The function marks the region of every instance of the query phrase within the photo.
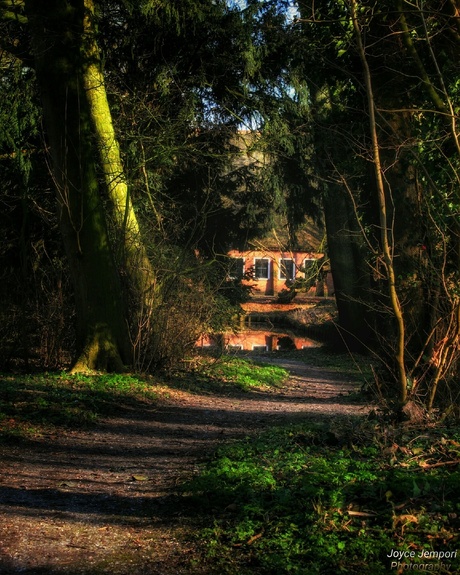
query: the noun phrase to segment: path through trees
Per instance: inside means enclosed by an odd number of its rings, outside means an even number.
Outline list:
[[[0,573],[36,575],[83,574],[139,575],[144,572],[162,575],[207,573],[201,562],[191,567],[190,562],[199,551],[186,537],[199,527],[199,520],[179,490],[183,482],[197,472],[202,462],[222,443],[286,423],[296,423],[308,418],[321,420],[345,415],[351,417],[364,415],[369,408],[353,401],[350,395],[359,385],[345,373],[309,366],[294,360],[285,360],[283,366],[290,370],[291,376],[286,386],[281,389],[224,395],[198,394],[165,387],[157,404],[127,407],[123,417],[106,420],[93,429],[72,431],[40,437],[30,444],[0,447],[0,495],[2,506],[0,526]]]

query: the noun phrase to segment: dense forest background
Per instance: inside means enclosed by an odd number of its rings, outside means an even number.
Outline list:
[[[1,0],[0,5],[0,170],[1,282],[0,363],[4,370],[20,363],[49,369],[71,364],[74,371],[135,369],[150,372],[170,365],[188,351],[202,330],[222,330],[230,325],[245,290],[227,279],[226,251],[259,237],[284,217],[292,246],[306,216],[325,226],[338,307],[341,336],[348,349],[380,358],[375,377],[378,390],[398,409],[417,404],[430,411],[436,407],[451,408],[458,403],[460,221],[459,216],[460,5],[459,0],[298,2],[251,0],[244,2],[210,1]]]

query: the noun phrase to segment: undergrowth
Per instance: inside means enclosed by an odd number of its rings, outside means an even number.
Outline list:
[[[110,416],[120,412],[123,407],[130,403],[149,402],[156,398],[156,393],[148,382],[135,376],[114,374],[96,375],[77,375],[44,373],[29,375],[4,375],[0,377],[0,440],[31,437],[40,433],[52,426],[78,427],[93,423],[101,416]]]
[[[269,431],[258,437],[224,447],[198,478],[183,488],[202,514],[205,509],[212,518],[209,526],[197,535],[206,547],[204,562],[214,565],[216,572],[228,575],[260,574],[269,575],[334,575],[338,573],[376,575],[414,570],[460,573],[460,559],[454,556],[459,545],[460,505],[458,496],[460,451],[460,429],[407,429],[379,427],[369,422],[336,419],[333,424],[311,424]],[[397,559],[400,552],[407,552],[409,557]]]

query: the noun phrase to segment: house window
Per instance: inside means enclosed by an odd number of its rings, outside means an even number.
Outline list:
[[[279,268],[279,279],[291,280],[295,279],[295,274],[296,272],[295,267],[295,263],[293,259],[280,259]]]
[[[254,273],[255,279],[270,279],[270,260],[267,258],[254,258]]]
[[[244,265],[245,261],[244,258],[230,258],[229,272],[228,274],[230,279],[242,279],[244,275]]]

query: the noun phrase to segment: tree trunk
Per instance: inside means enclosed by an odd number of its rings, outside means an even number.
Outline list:
[[[356,214],[352,213],[352,207],[344,189],[335,185],[327,194],[323,202],[328,245],[328,254],[330,259],[339,318],[340,333],[347,347],[352,351],[362,352],[371,349],[374,338],[372,326],[372,316],[370,312],[369,297],[370,286],[369,281],[369,271],[365,264],[367,260],[359,231],[355,229]]]
[[[74,287],[76,314],[77,358],[73,370],[121,370],[126,362],[130,361],[130,348],[121,287],[107,231],[105,215],[101,201],[91,118],[84,88],[84,57],[83,34],[84,0],[26,0],[26,8],[32,40],[36,73],[42,99],[45,129],[49,145],[52,163],[51,167],[56,189],[59,220]]]
[[[395,321],[396,327],[395,359],[399,392],[399,399],[401,406],[407,402],[407,376],[405,362],[405,347],[406,341],[405,332],[406,324],[396,284],[396,276],[393,255],[394,246],[392,242],[393,233],[390,227],[391,220],[388,216],[388,202],[384,182],[384,174],[382,165],[375,113],[375,104],[371,74],[361,34],[361,29],[358,21],[356,0],[350,0],[352,20],[355,36],[362,65],[367,98],[368,102],[369,128],[372,144],[372,161],[374,169],[378,207],[382,257],[385,270],[388,288],[389,305]]]
[[[106,91],[99,49],[96,38],[96,27],[93,0],[83,0],[85,10],[83,24],[83,34],[84,58],[82,80],[85,92],[105,189],[111,205],[111,215],[115,231],[117,247],[117,258],[126,269],[136,291],[142,298],[144,303],[151,304],[154,281],[153,272],[141,235],[140,227],[132,204],[121,158],[120,151],[114,128]]]

